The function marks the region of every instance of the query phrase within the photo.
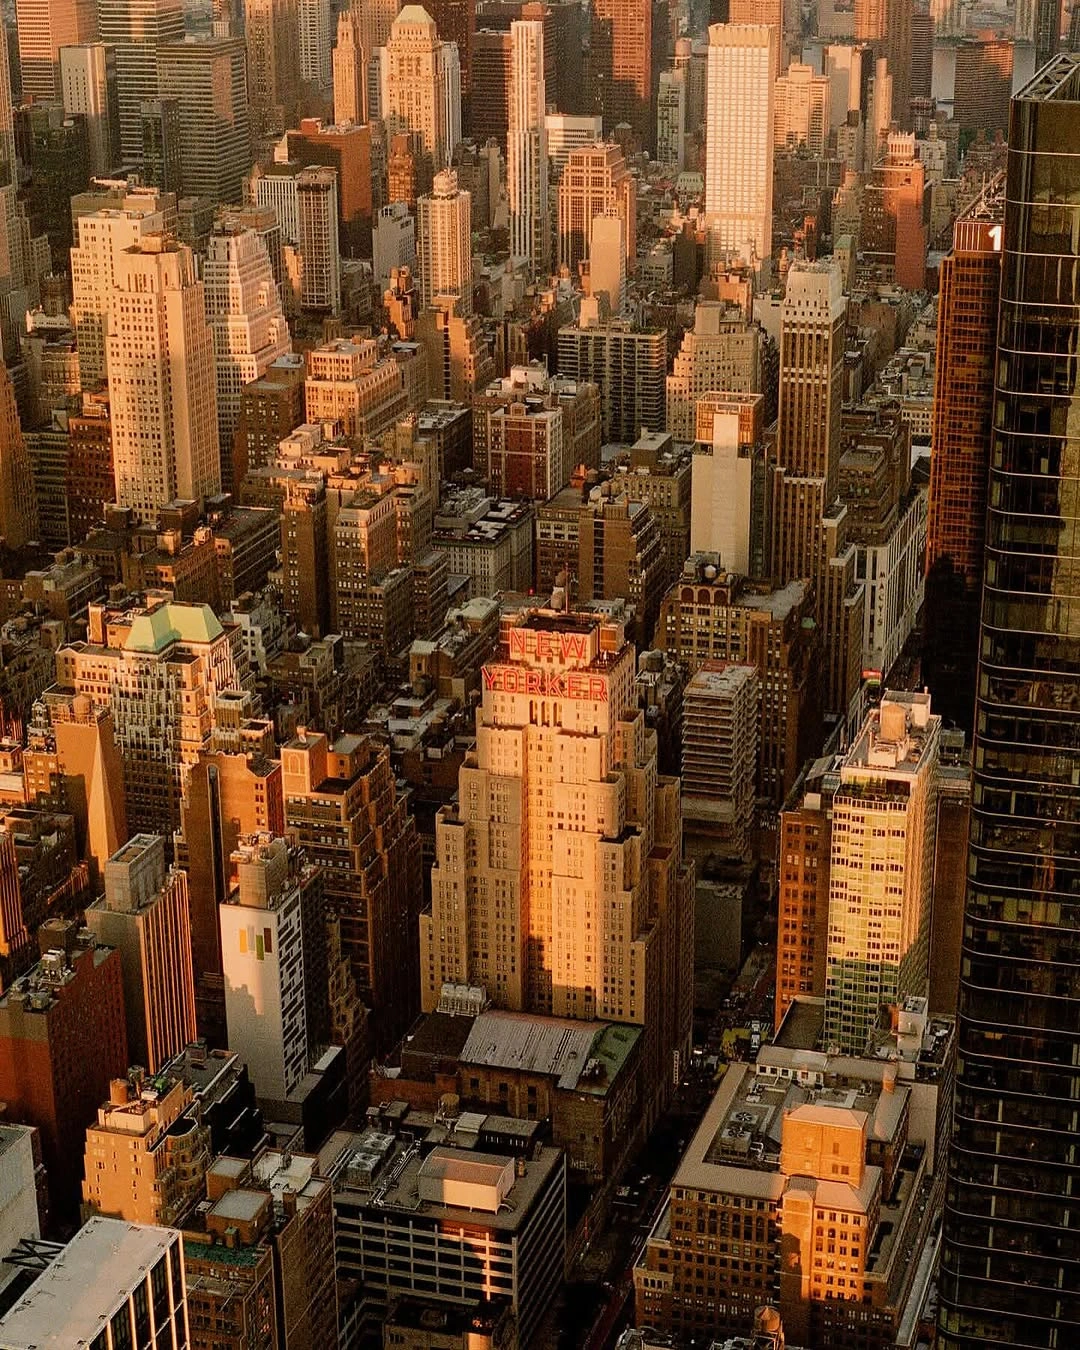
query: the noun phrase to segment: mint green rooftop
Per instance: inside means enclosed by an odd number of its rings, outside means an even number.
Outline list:
[[[153,610],[139,615],[132,622],[124,647],[127,651],[160,652],[175,641],[206,644],[220,636],[224,630],[210,606],[164,603]]]

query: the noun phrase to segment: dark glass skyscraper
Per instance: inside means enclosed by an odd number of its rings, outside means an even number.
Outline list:
[[[960,998],[959,1058],[947,1192],[941,1278],[940,1344],[958,1350],[994,1343],[1059,1350],[1077,1345],[1080,1328],[1080,55],[1059,55],[1021,92],[1012,104],[974,750],[974,780]]]

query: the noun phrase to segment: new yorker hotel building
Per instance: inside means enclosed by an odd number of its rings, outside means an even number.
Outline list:
[[[423,1001],[425,1012],[436,1008],[444,984],[481,986],[496,1007],[540,1015],[630,1023],[643,1026],[647,1112],[660,1111],[690,1040],[693,871],[682,863],[679,781],[658,774],[656,736],[634,704],[635,655],[620,621],[552,610],[523,610],[504,619],[500,660],[483,668],[476,749],[459,771],[459,805],[444,808],[437,817],[431,912],[421,919]]]

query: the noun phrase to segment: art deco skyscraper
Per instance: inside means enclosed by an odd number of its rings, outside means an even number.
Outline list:
[[[438,296],[454,296],[458,298],[456,313],[466,316],[472,313],[472,270],[471,193],[458,188],[457,174],[451,169],[436,174],[432,192],[419,198],[417,204],[417,249],[421,302],[422,307],[430,307]]]
[[[141,103],[158,97],[158,48],[164,44],[182,42],[184,35],[183,7],[179,0],[101,0],[98,8],[100,41],[115,48],[121,149],[125,164],[140,164],[142,157]]]
[[[508,99],[507,177],[512,258],[527,260],[529,277],[542,277],[550,271],[550,215],[548,203],[549,173],[545,119],[546,103],[544,72],[544,28],[541,20],[511,22],[511,72]]]
[[[36,100],[53,101],[61,97],[60,63],[59,52],[62,47],[93,42],[97,36],[97,9],[92,0],[17,0],[16,11],[20,71],[24,96],[32,95]]]
[[[502,656],[483,670],[483,698],[477,713],[477,749],[459,773],[459,804],[438,814],[431,911],[420,920],[423,1009],[434,1009],[445,983],[482,986],[496,1007],[545,1015],[630,1023],[644,1026],[646,1121],[664,1106],[675,1066],[687,1050],[691,1020],[693,871],[683,866],[678,781],[656,775],[657,739],[634,700],[635,654],[620,622],[563,612],[524,610],[505,623]]]
[[[32,468],[25,446],[13,387],[7,367],[0,368],[0,537],[9,548],[18,548],[37,538],[37,508]]]
[[[1004,226],[1004,175],[998,175],[954,224],[952,252],[941,263],[927,541],[923,671],[939,712],[969,734],[973,720],[994,399],[994,361]]]
[[[593,0],[590,56],[596,109],[602,112],[605,130],[609,133],[621,123],[628,123],[643,143],[648,144],[652,135],[651,112],[653,43],[653,0]]]
[[[403,7],[395,19],[385,48],[386,78],[385,84],[386,106],[381,112],[391,134],[406,132],[416,137],[420,148],[430,156],[436,171],[450,165],[454,148],[461,135],[460,68],[454,44],[441,42],[434,20],[420,5],[411,4]]]
[[[1076,353],[1080,334],[1080,268],[1075,213],[1080,190],[1080,54],[1058,55],[1013,100],[1009,140],[978,690],[976,704],[971,824],[959,1002],[959,1055],[943,1236],[938,1343],[948,1350],[975,1350],[991,1344],[1044,1348],[1067,1343],[1080,1322],[1080,1286],[1075,1278],[1080,1209],[1077,1103],[1080,1098],[1080,949],[1080,607],[1080,434],[1073,411],[1078,394]]]
[[[817,612],[826,647],[825,706],[854,725],[858,723],[864,593],[855,576],[856,550],[847,540],[846,508],[838,501],[846,303],[838,264],[830,260],[820,263],[794,263],[789,271],[781,319],[780,395],[778,427],[776,492],[773,513],[773,573],[783,584],[801,578],[813,584]]]
[[[362,44],[360,16],[356,9],[341,11],[338,19],[337,40],[333,52],[333,82],[334,124],[354,123],[359,125],[367,122],[367,66],[368,54]]]
[[[191,250],[167,235],[145,235],[138,244],[115,257],[115,284],[109,305],[107,348],[117,502],[133,508],[139,521],[155,522],[159,508],[178,497],[198,500],[220,492],[221,474],[218,446],[214,346],[206,314],[203,283],[197,279]]]
[[[242,387],[261,377],[275,360],[291,350],[291,342],[265,244],[255,230],[220,226],[212,232],[202,270],[207,316],[213,339],[216,379],[218,440],[224,487],[232,488],[233,441],[240,416]]]
[[[757,262],[767,262],[772,252],[772,216],[775,90],[777,70],[773,28],[762,25],[717,24],[710,27],[707,75],[705,207],[710,249],[715,253],[740,255],[752,252]]]
[[[632,265],[636,250],[636,181],[628,168],[622,152],[614,142],[598,142],[589,146],[572,149],[567,156],[557,189],[557,222],[558,264],[567,266],[574,275],[579,263],[589,258],[593,220],[598,216],[617,216],[622,220],[625,234],[627,265]]]

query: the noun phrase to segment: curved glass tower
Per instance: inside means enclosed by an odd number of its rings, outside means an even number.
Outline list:
[[[1051,1350],[1080,1344],[1080,55],[1058,55],[1019,93],[1012,104],[973,767],[973,801],[961,973],[958,1071],[947,1190],[941,1277],[940,1345],[959,1350],[994,1343]]]

